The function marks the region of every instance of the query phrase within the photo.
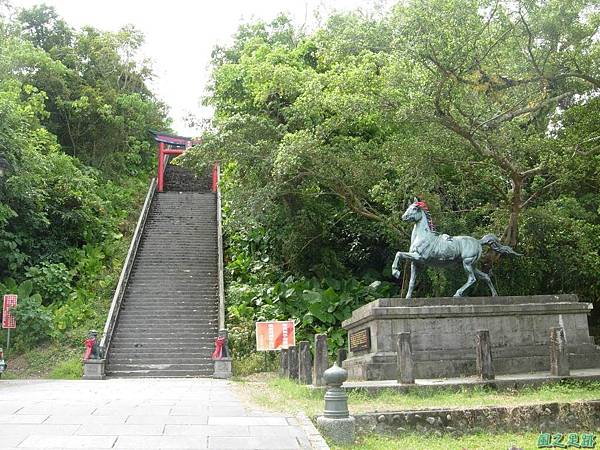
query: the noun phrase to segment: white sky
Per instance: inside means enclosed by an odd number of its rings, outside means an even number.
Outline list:
[[[198,134],[199,130],[188,128],[182,119],[190,113],[201,119],[210,117],[212,113],[209,109],[201,107],[200,103],[209,75],[210,54],[215,44],[228,44],[240,24],[253,18],[269,21],[276,17],[279,12],[287,12],[296,24],[315,25],[315,10],[322,19],[335,10],[346,10],[360,8],[369,9],[375,3],[386,3],[378,0],[226,0],[195,1],[175,0],[165,1],[139,0],[11,0],[13,6],[26,7],[41,3],[54,6],[59,14],[72,26],[90,25],[103,30],[115,31],[125,24],[132,24],[146,35],[146,43],[143,49],[143,56],[151,58],[157,78],[152,86],[159,97],[169,105],[174,128],[179,134],[191,136]],[[174,61],[186,61],[183,65],[175,65]]]

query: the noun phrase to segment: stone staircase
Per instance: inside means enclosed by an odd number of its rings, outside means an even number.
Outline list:
[[[216,194],[210,192],[210,183],[203,179],[198,179],[184,169],[168,165],[165,174],[165,192],[155,194],[138,248],[123,300],[107,357],[106,375],[116,377],[176,377],[211,376],[214,367],[211,356],[218,331],[218,288]]]

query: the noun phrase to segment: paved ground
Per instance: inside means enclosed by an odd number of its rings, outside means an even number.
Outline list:
[[[44,380],[0,381],[0,448],[39,448],[69,448],[127,448],[150,449],[162,448],[199,449],[299,449],[310,448],[308,437],[295,418],[246,408],[236,397],[228,381],[208,379],[112,379],[103,381],[74,381]]]

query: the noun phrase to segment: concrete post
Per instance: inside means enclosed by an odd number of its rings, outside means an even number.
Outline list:
[[[315,386],[324,386],[323,374],[328,366],[328,359],[327,336],[326,334],[316,334],[315,339],[314,372],[313,382]]]
[[[569,359],[566,344],[566,339],[564,329],[561,327],[550,328],[550,371],[552,376],[569,376],[570,372]]]
[[[299,344],[299,374],[298,378],[300,384],[312,384],[312,356],[310,350],[310,343],[307,341],[300,341]]]
[[[87,380],[101,380],[105,379],[105,359],[88,359],[83,361],[83,367],[84,369],[82,379]]]
[[[397,357],[397,379],[398,383],[408,384],[412,384],[415,382],[414,373],[414,365],[411,342],[411,332],[401,332],[396,335],[396,340],[395,344]]]
[[[475,337],[476,351],[476,361],[477,375],[483,380],[491,380],[495,379],[495,373],[493,365],[491,346],[490,335],[488,330],[478,330]]]
[[[317,417],[317,425],[321,432],[336,444],[350,444],[354,442],[355,432],[355,419],[349,415],[346,392],[341,386],[348,376],[348,372],[344,369],[339,367],[336,361],[333,366],[324,372],[323,378],[327,386],[327,390],[325,396],[325,407],[323,416]]]
[[[288,349],[283,349],[283,347],[280,351],[280,369],[279,373],[281,377],[287,377],[288,375]]]
[[[298,381],[298,350],[296,346],[290,346],[288,349],[288,378],[295,381]]]
[[[347,358],[348,352],[346,348],[340,348],[337,353],[337,357],[336,361],[339,367],[343,367],[343,360],[344,362]]]

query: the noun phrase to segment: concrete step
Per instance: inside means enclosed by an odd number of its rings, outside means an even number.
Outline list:
[[[122,311],[131,311],[142,315],[145,313],[160,312],[161,314],[172,313],[182,314],[184,313],[197,314],[208,310],[197,302],[196,305],[186,305],[182,306],[164,303],[162,306],[145,304],[143,305],[125,303],[122,307]],[[209,302],[206,304],[212,306]]]
[[[106,366],[106,370],[110,372],[115,371],[147,370],[184,370],[190,373],[194,371],[209,370],[214,368],[214,362],[211,360],[207,360],[206,362],[185,364],[185,363],[176,364],[160,363],[160,362],[144,364],[137,364],[133,363],[123,364],[118,363],[114,364],[108,363]]]
[[[202,365],[212,361],[211,357],[211,353],[208,351],[202,354],[200,353],[184,354],[173,356],[146,354],[140,355],[133,353],[130,355],[112,355],[108,361],[107,365],[116,368],[117,365],[122,366],[156,365],[157,364],[181,365],[194,364]]]
[[[188,355],[204,355],[211,354],[214,350],[215,346],[214,343],[210,345],[206,344],[202,344],[190,346],[162,347],[155,347],[151,348],[147,347],[124,347],[120,346],[116,347],[111,347],[111,357],[117,356],[134,357],[142,357],[146,356],[151,357],[166,357]]]
[[[118,326],[125,328],[142,326],[153,327],[159,326],[173,329],[179,326],[194,327],[198,329],[210,328],[214,327],[219,314],[214,313],[214,314],[195,317],[191,320],[178,318],[177,316],[168,316],[164,318],[159,316],[138,317],[133,315],[129,315],[119,319]]]
[[[214,367],[211,369],[199,371],[177,370],[131,370],[125,371],[121,370],[117,371],[107,371],[107,377],[112,378],[186,378],[209,377],[214,373]]]
[[[141,320],[150,320],[167,321],[169,320],[178,321],[186,319],[198,319],[211,318],[217,315],[218,311],[216,307],[206,307],[198,306],[194,309],[193,314],[184,314],[181,309],[175,310],[168,310],[165,305],[159,306],[146,306],[143,312],[145,314],[140,314],[141,306],[129,304],[122,308],[121,315],[120,313],[121,318],[138,318]],[[188,310],[183,310],[184,312]]]
[[[130,337],[140,339],[145,339],[174,338],[179,339],[194,338],[211,337],[217,334],[213,331],[217,329],[217,323],[212,328],[206,327],[201,329],[176,331],[162,330],[156,330],[150,329],[146,331],[136,330],[126,327],[118,330],[114,337],[125,338]]]
[[[129,347],[111,347],[111,354],[109,355],[109,359],[115,357],[135,357],[138,353],[146,355],[169,356],[182,356],[200,354],[206,357],[210,357],[214,351],[215,348],[214,341],[211,345],[207,343],[195,346],[190,346],[184,350],[177,350],[181,348],[181,346],[171,347],[174,349],[172,353],[171,348],[163,347],[151,347],[147,346]]]
[[[213,347],[217,336],[216,332],[212,337],[192,338],[165,338],[143,339],[133,337],[113,338],[113,342],[111,342],[110,350],[115,349],[135,348],[138,349],[158,349],[181,348],[199,348],[212,345]]]

